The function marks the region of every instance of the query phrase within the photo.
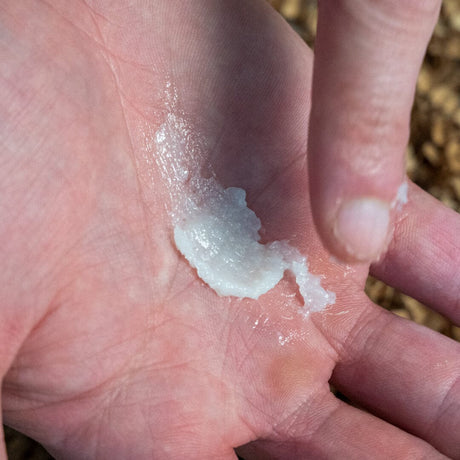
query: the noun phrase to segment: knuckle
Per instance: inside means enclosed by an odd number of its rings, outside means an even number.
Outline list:
[[[339,137],[341,145],[337,146],[336,151],[347,163],[353,171],[359,174],[365,171],[369,174],[380,174],[382,170],[390,171],[400,164],[394,158],[403,158],[409,135],[409,120],[401,117],[382,116],[380,112],[365,111],[364,116],[358,120],[354,119],[344,127],[344,136]],[[359,155],[354,154],[359,151]]]

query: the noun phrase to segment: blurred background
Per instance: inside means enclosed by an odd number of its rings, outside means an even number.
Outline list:
[[[417,84],[417,92],[413,109],[411,126],[412,132],[407,152],[407,170],[411,179],[445,204],[459,212],[460,208],[460,0],[444,0],[440,17],[427,51]],[[420,303],[377,280],[370,277],[366,287],[368,294],[375,302],[399,315],[424,325],[460,341],[460,328],[453,325],[447,320]],[[313,47],[316,30],[317,0],[267,0],[291,25],[308,44]],[[42,447],[33,441],[9,428],[4,426],[9,460],[47,460],[52,459]]]

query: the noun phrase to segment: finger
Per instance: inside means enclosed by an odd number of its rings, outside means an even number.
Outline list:
[[[275,437],[264,440],[260,440],[238,449],[238,453],[249,459],[299,459],[303,458],[316,459],[360,459],[371,458],[375,460],[382,459],[420,459],[425,458],[436,459],[446,458],[423,441],[369,414],[348,405],[330,395],[327,401],[318,401],[315,407],[300,411],[291,419],[286,420],[283,425],[276,428],[277,433]],[[314,429],[311,428],[313,418]]]
[[[309,141],[309,168],[311,200],[315,222],[324,244],[333,254],[346,261],[375,261],[386,245],[389,230],[391,205],[404,176],[403,156],[408,138],[409,121],[416,79],[425,49],[439,12],[440,0],[413,0],[401,2],[394,0],[360,0],[351,2],[331,0],[319,1],[318,33],[316,42]]]
[[[348,397],[380,417],[423,439],[448,456],[460,459],[460,438],[457,433],[460,422],[460,344],[435,332],[399,317],[381,309],[369,301],[369,305],[341,347],[339,362],[333,373],[332,383]]]
[[[404,210],[403,216],[395,226],[394,236],[387,251],[382,260],[372,266],[372,274],[383,281],[401,290],[443,314],[460,325],[460,240],[460,215],[444,206],[438,201],[412,183],[409,188],[408,203]]]

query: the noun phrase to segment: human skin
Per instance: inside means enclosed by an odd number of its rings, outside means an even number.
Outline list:
[[[438,17],[441,0],[358,0],[352,1],[320,0],[316,41],[309,146],[309,167],[311,203],[315,223],[324,244],[336,257],[348,262],[374,262],[386,248],[392,231],[392,203],[405,176],[405,152],[409,135],[409,124],[417,76],[430,37]]]
[[[371,302],[363,292],[369,264],[341,265],[322,247],[310,213],[306,153],[313,55],[289,27],[264,1],[169,1],[53,2],[7,0],[0,7],[0,248],[3,262],[0,276],[2,405],[4,422],[40,441],[55,457],[70,459],[96,458],[235,459],[234,447],[247,459],[268,458],[460,458],[458,428],[460,421],[460,345],[446,337],[386,312]],[[248,192],[248,204],[262,220],[264,241],[287,239],[308,257],[311,271],[324,275],[323,285],[337,294],[336,304],[305,318],[296,312],[302,307],[289,276],[258,300],[217,297],[197,276],[173,245],[171,220],[164,206],[171,199],[168,185],[156,167],[153,137],[171,110],[187,120],[204,143],[196,158],[205,169],[212,168],[222,185],[242,187]],[[387,253],[371,271],[459,323],[459,217],[411,184],[408,203],[396,217],[394,235]],[[347,404],[330,393],[329,381],[364,410]],[[177,102],[172,108],[165,89],[170,82]]]

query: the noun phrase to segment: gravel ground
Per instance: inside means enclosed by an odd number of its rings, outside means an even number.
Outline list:
[[[444,0],[442,11],[421,70],[417,86],[417,93],[413,109],[411,138],[407,154],[407,168],[409,176],[418,184],[453,209],[460,211],[460,2],[456,0]],[[367,292],[374,301],[397,314],[425,325],[460,341],[460,328],[453,325],[447,320],[418,302],[379,281],[369,278],[367,285]],[[291,24],[310,46],[314,44],[316,26],[317,6],[315,0],[268,0]],[[46,460],[52,458],[38,444],[13,430],[5,427],[5,436],[10,460]]]

